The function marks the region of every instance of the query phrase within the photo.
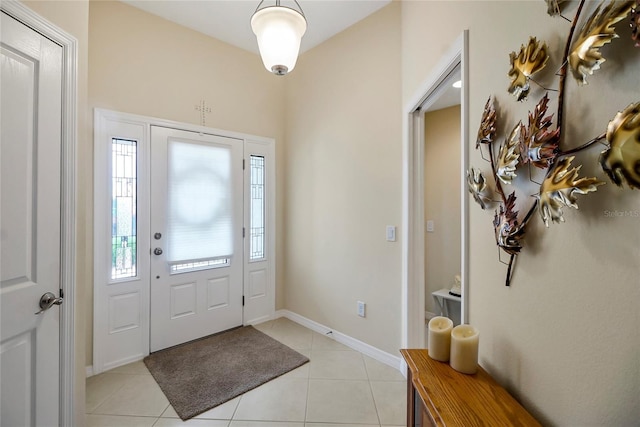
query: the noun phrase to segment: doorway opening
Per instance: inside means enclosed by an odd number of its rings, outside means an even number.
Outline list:
[[[423,348],[425,344],[425,308],[426,304],[425,267],[425,237],[426,233],[425,200],[425,112],[441,98],[458,69],[462,86],[460,90],[460,110],[459,167],[454,171],[458,173],[460,181],[458,194],[460,198],[460,272],[461,298],[460,323],[468,322],[468,304],[469,294],[468,271],[468,202],[466,190],[466,172],[468,165],[468,33],[466,29],[452,45],[431,74],[419,88],[405,110],[406,118],[403,151],[403,221],[405,225],[403,232],[403,277],[402,290],[403,323],[402,346],[406,348]],[[439,284],[440,288],[446,288],[449,284]]]
[[[461,134],[461,68],[459,64],[438,87],[439,91],[429,106],[423,106],[424,116],[424,145],[425,237],[425,318],[427,322],[434,316],[448,316],[456,326],[461,323],[461,291],[458,287],[461,281],[461,190],[462,176],[460,172]]]

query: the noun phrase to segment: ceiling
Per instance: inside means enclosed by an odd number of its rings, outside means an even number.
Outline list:
[[[439,86],[433,93],[433,98],[429,98],[427,101],[428,106],[423,111],[429,112],[438,110],[461,104],[461,89],[453,87],[452,84],[457,81],[461,80],[461,74],[460,67],[457,67]]]
[[[251,52],[258,53],[257,42],[250,25],[250,19],[259,4],[259,0],[120,0],[130,5],[228,43]],[[391,2],[391,0],[298,0],[307,20],[307,31],[301,42],[301,53],[316,46],[383,7]],[[281,0],[281,6],[296,7],[292,0]],[[275,5],[275,0],[265,1],[265,5]]]
[[[121,0],[122,2],[243,49],[258,54],[257,42],[250,25],[250,19],[259,4],[259,0]],[[306,18],[308,27],[301,43],[301,53],[318,45],[390,3],[392,0],[298,0]],[[458,76],[450,76],[445,87],[440,90],[436,100],[426,111],[433,111],[460,103],[460,90],[451,88],[450,82],[460,79],[458,71]],[[281,6],[295,7],[293,0],[281,0]],[[274,5],[276,0],[266,0],[264,5]]]

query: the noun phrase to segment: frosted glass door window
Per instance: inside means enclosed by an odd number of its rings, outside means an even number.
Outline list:
[[[232,238],[233,222],[231,163],[231,152],[229,148],[210,144],[201,144],[185,142],[177,140],[168,140],[168,195],[167,226],[168,241],[167,261],[172,264],[182,264],[191,261],[231,258],[233,251],[233,242]]]

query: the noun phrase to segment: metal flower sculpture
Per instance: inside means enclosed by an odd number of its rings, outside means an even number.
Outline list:
[[[569,156],[558,161],[542,183],[538,197],[540,201],[540,214],[546,226],[549,227],[549,218],[554,222],[564,222],[562,210],[562,206],[569,206],[578,209],[576,201],[576,194],[585,194],[596,191],[598,186],[605,183],[595,178],[577,178],[582,165],[569,169],[575,156]]]
[[[635,1],[618,1],[612,0],[610,4],[601,10],[602,4],[597,7],[597,8],[582,28],[577,38],[571,48],[571,52],[568,59],[573,76],[577,80],[580,85],[587,84],[586,76],[588,74],[592,75],[594,71],[599,69],[601,64],[605,61],[599,49],[606,44],[619,37],[615,32],[614,25],[626,17],[629,13]]]
[[[544,68],[549,58],[547,45],[544,43],[540,44],[535,37],[531,37],[526,47],[523,44],[518,54],[511,52],[510,57],[511,68],[508,74],[512,81],[508,89],[509,93],[514,94],[519,102],[527,98],[530,89],[529,81],[532,75]]]
[[[476,142],[476,149],[488,151],[488,158],[481,157],[490,163],[494,179],[488,181],[483,174],[473,168],[466,174],[470,193],[484,210],[491,204],[499,204],[493,220],[494,230],[499,253],[505,252],[510,258],[507,264],[506,285],[510,286],[515,258],[523,252],[525,231],[536,209],[546,226],[551,222],[565,222],[562,210],[566,205],[577,209],[577,195],[595,192],[604,182],[594,177],[578,177],[582,165],[572,166],[573,154],[587,149],[600,141],[608,147],[600,154],[599,162],[605,174],[619,187],[625,182],[630,188],[640,189],[640,102],[633,103],[620,112],[610,121],[606,131],[583,144],[567,150],[562,150],[563,134],[566,130],[563,124],[567,75],[570,71],[580,87],[586,83],[586,74],[591,75],[605,61],[599,49],[618,37],[613,26],[629,16],[633,40],[639,41],[638,28],[640,24],[640,0],[602,2],[590,16],[578,34],[573,37],[586,0],[581,0],[571,25],[558,73],[557,108],[555,128],[553,122],[554,114],[548,114],[549,97],[546,93],[528,115],[528,123],[519,121],[508,135],[500,137],[497,133],[499,115],[491,96],[485,105]],[[549,59],[547,44],[531,36],[527,46],[522,45],[519,53],[511,52],[509,75],[511,81],[508,91],[521,101],[529,95],[531,76],[542,69]],[[523,216],[515,208],[517,187],[515,179],[519,169],[532,165],[546,174],[541,183],[535,183],[529,172],[531,182],[539,185],[539,190],[530,199],[530,207]],[[562,0],[546,0],[549,16],[560,15]],[[511,185],[516,189],[507,196],[503,189],[503,185]],[[500,200],[491,200],[495,194]]]
[[[632,188],[636,188],[640,189],[640,102],[635,104],[630,105],[621,112],[617,113],[613,120],[609,123],[606,136],[609,146],[600,156],[600,163],[604,171],[615,184],[621,187],[624,180]]]

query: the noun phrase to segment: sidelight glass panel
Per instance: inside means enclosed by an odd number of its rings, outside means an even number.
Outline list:
[[[265,158],[262,156],[256,156],[252,155],[250,158],[250,189],[251,193],[250,204],[250,260],[259,260],[265,258],[265,163]]]
[[[137,243],[137,222],[136,218],[137,198],[137,141],[118,139],[113,138],[112,143],[112,226],[111,249],[111,278],[116,279],[136,277]]]
[[[222,146],[192,143],[171,139],[168,143],[168,158],[167,261],[172,264],[191,264],[195,262],[220,258],[230,258],[233,252],[233,243],[232,238],[233,220],[231,162],[231,152],[229,148]]]

